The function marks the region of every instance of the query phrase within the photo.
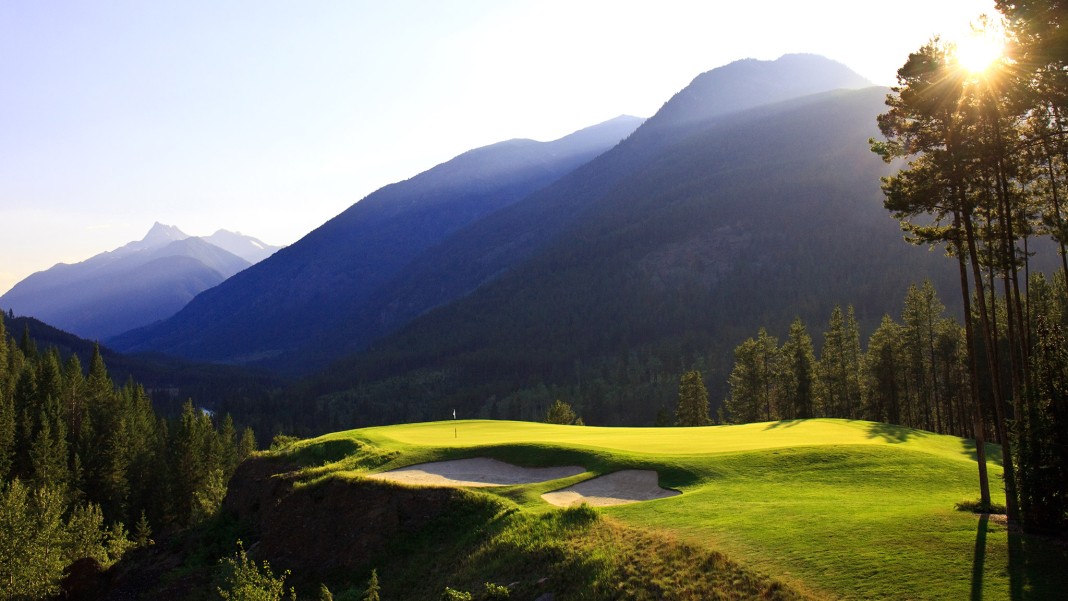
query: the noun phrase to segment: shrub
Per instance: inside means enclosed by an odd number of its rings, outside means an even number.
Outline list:
[[[455,590],[449,587],[446,587],[441,597],[441,601],[472,601],[473,599],[471,593],[463,591]]]
[[[284,583],[290,572],[286,571],[276,578],[266,560],[262,564],[262,569],[249,559],[239,539],[237,553],[230,557],[224,559],[220,562],[223,570],[223,585],[217,588],[221,597],[228,601],[282,601],[286,594]],[[296,597],[294,589],[289,588],[289,598],[295,601]]]
[[[485,586],[484,599],[492,601],[509,599],[510,591],[506,586],[494,584],[494,583],[487,582],[483,585]]]

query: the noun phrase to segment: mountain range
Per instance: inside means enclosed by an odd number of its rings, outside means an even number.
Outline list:
[[[397,320],[371,324],[359,320],[382,294],[382,289],[435,253],[434,248],[452,235],[546,186],[610,148],[629,135],[643,120],[622,116],[550,142],[516,139],[472,150],[412,178],[378,190],[274,256],[197,297],[179,313],[164,322],[118,336],[109,342],[118,350],[163,352],[193,359],[232,363],[265,365],[291,373],[306,373],[364,345],[371,339],[404,323]],[[456,297],[450,290],[434,291],[420,309],[425,310]]]
[[[171,316],[198,294],[220,283],[229,277],[270,256],[278,247],[270,246],[255,238],[224,230],[207,237],[191,237],[176,227],[156,222],[143,239],[74,264],[58,264],[47,270],[30,275],[0,297],[0,306],[19,314],[31,316],[84,338],[100,340]]]
[[[420,175],[377,191],[291,246],[197,297],[173,317],[111,339],[119,350],[163,352],[199,360],[255,365],[304,379],[278,397],[275,418],[319,430],[369,423],[434,419],[456,407],[468,415],[537,419],[550,397],[566,397],[594,423],[649,423],[669,406],[681,372],[696,368],[704,373],[714,406],[724,395],[734,347],[762,326],[781,337],[795,316],[805,320],[816,342],[833,305],[852,304],[864,331],[871,332],[885,313],[896,314],[907,285],[930,277],[952,310],[958,310],[953,272],[940,255],[904,245],[898,225],[883,208],[879,181],[891,170],[867,149],[888,89],[871,85],[845,66],[815,55],[787,55],[775,61],[744,60],[701,74],[646,121],[623,117],[550,143],[515,140],[471,151]]]
[[[672,407],[681,372],[698,368],[704,373],[714,407],[724,396],[734,347],[762,327],[783,338],[790,322],[799,315],[808,325],[817,345],[833,305],[853,304],[863,329],[870,333],[884,313],[897,314],[907,285],[930,277],[954,307],[952,270],[940,255],[904,245],[898,225],[883,208],[879,180],[891,169],[867,149],[888,89],[856,86],[863,81],[844,66],[820,57],[798,54],[774,62],[744,61],[702,74],[622,143],[546,188],[450,237],[378,307],[388,311],[433,290],[455,287],[458,300],[430,311],[303,383],[297,395],[350,423],[369,415],[387,422],[435,419],[458,407],[467,416],[541,419],[551,398],[564,397],[599,424],[648,424]],[[389,317],[382,311],[365,316],[369,322]]]

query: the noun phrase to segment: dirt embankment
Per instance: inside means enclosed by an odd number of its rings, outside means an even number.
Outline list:
[[[250,554],[269,561],[274,568],[292,570],[294,574],[313,577],[362,568],[388,550],[389,544],[407,535],[415,533],[434,520],[455,511],[468,493],[451,488],[411,488],[378,481],[329,479],[323,482],[295,487],[288,467],[269,460],[256,458],[243,463],[232,478],[223,509],[250,524],[259,536]]]

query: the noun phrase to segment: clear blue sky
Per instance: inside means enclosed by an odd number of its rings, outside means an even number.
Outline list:
[[[878,84],[889,85],[908,54],[934,34],[959,35],[981,12],[993,13],[991,0],[826,0],[767,2],[560,0],[430,1],[154,0],[6,0],[0,9],[0,294],[31,273],[59,262],[75,262],[141,237],[157,219],[199,236],[223,228],[242,231],[274,244],[290,244],[378,187],[413,175],[469,149],[509,138],[553,139],[620,114],[648,116],[699,73],[741,58],[773,59],[787,52],[812,52],[843,62]]]

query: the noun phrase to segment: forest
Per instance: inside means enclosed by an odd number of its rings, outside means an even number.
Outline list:
[[[41,599],[58,594],[64,569],[77,561],[89,561],[99,569],[112,565],[131,549],[151,545],[154,537],[206,522],[216,514],[226,492],[226,484],[237,465],[257,448],[255,437],[250,427],[239,433],[229,415],[218,418],[186,401],[179,414],[169,418],[158,415],[143,387],[130,379],[118,386],[112,381],[99,349],[94,349],[87,370],[75,353],[63,359],[55,346],[41,351],[26,329],[18,342],[9,335],[0,319],[0,586],[6,599]]]

